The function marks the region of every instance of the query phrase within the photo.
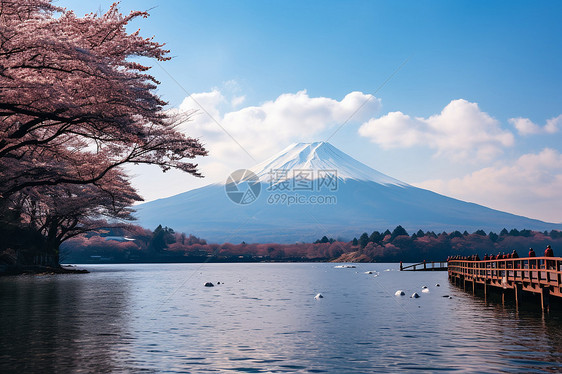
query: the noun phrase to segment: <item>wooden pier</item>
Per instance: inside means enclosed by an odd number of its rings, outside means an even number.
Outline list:
[[[505,290],[512,290],[515,298],[516,305],[520,305],[525,293],[536,294],[540,296],[541,307],[545,310],[549,309],[551,297],[562,299],[562,257],[532,257],[528,258],[504,259],[479,261],[461,260],[448,260],[448,277],[451,282],[466,289],[470,288],[474,295],[476,288],[481,288],[486,297],[491,288],[501,291],[502,295],[502,302],[505,295]]]
[[[405,266],[402,265],[402,261],[400,264],[400,271],[447,271],[447,261],[436,261],[428,262],[424,261],[422,262]]]

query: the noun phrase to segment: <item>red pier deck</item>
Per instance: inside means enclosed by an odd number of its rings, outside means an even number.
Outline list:
[[[524,291],[541,295],[541,307],[548,310],[550,297],[562,298],[562,257],[533,257],[525,258],[490,260],[481,261],[459,260],[449,260],[448,265],[448,272],[449,280],[464,288],[471,287],[474,294],[476,287],[482,287],[486,297],[489,286],[502,290],[510,289],[514,291],[515,300],[518,305],[521,300]]]

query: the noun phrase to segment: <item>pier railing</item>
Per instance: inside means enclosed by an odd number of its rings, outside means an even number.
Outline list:
[[[449,260],[448,265],[449,278],[466,286],[467,282],[472,284],[473,291],[477,283],[484,286],[485,293],[487,285],[504,289],[515,289],[517,298],[517,291],[525,291],[548,296],[562,297],[562,257],[531,257],[525,258],[486,260],[481,261],[459,260]]]
[[[419,263],[404,266],[400,262],[400,270],[403,271],[446,271],[448,267],[447,261],[434,261],[428,262],[424,261]]]

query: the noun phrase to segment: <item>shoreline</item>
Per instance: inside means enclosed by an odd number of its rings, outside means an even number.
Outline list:
[[[57,267],[46,266],[38,265],[0,265],[0,277],[8,276],[31,275],[41,275],[64,274],[85,274],[90,272],[85,269],[79,269],[73,266],[69,265],[61,265]]]

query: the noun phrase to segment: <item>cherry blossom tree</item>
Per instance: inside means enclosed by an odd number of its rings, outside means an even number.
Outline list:
[[[115,169],[106,174],[100,181],[84,185],[66,184],[61,184],[54,186],[40,186],[13,194],[9,197],[11,209],[17,212],[18,224],[22,227],[40,233],[44,239],[42,245],[42,250],[40,254],[32,254],[34,263],[53,266],[59,263],[59,248],[61,243],[71,238],[89,231],[109,226],[108,220],[115,222],[121,222],[133,220],[131,205],[141,199],[132,187],[124,174]]]
[[[140,63],[138,58],[152,58],[162,62],[170,58],[162,45],[140,36],[139,31],[129,34],[125,28],[134,18],[147,17],[147,12],[133,12],[126,16],[120,14],[115,3],[103,16],[91,14],[79,19],[73,12],[52,6],[47,0],[30,0],[20,1],[2,0],[0,4],[0,85],[1,89],[0,112],[0,193],[5,196],[27,187],[64,183],[81,184],[94,182],[102,178],[110,170],[126,163],[159,165],[164,171],[174,167],[199,177],[195,164],[185,161],[207,153],[200,143],[176,130],[178,122],[163,110],[166,103],[153,93],[159,82],[148,73],[149,67]],[[63,170],[56,165],[61,158],[73,166]]]
[[[104,218],[131,219],[129,205],[142,199],[131,186],[121,167],[126,164],[148,164],[158,166],[164,171],[174,168],[201,177],[192,159],[208,154],[200,142],[178,131],[177,126],[190,117],[174,117],[165,110],[166,103],[153,92],[159,83],[149,72],[150,67],[141,63],[148,60],[167,61],[169,52],[150,38],[141,37],[139,31],[130,33],[125,29],[132,20],[149,16],[146,12],[134,12],[122,16],[115,3],[104,15],[90,14],[80,18],[71,11],[52,5],[49,0],[0,0],[0,235],[3,224],[35,230],[43,236],[45,250],[50,254],[57,253],[59,244],[68,238],[101,225]]]

